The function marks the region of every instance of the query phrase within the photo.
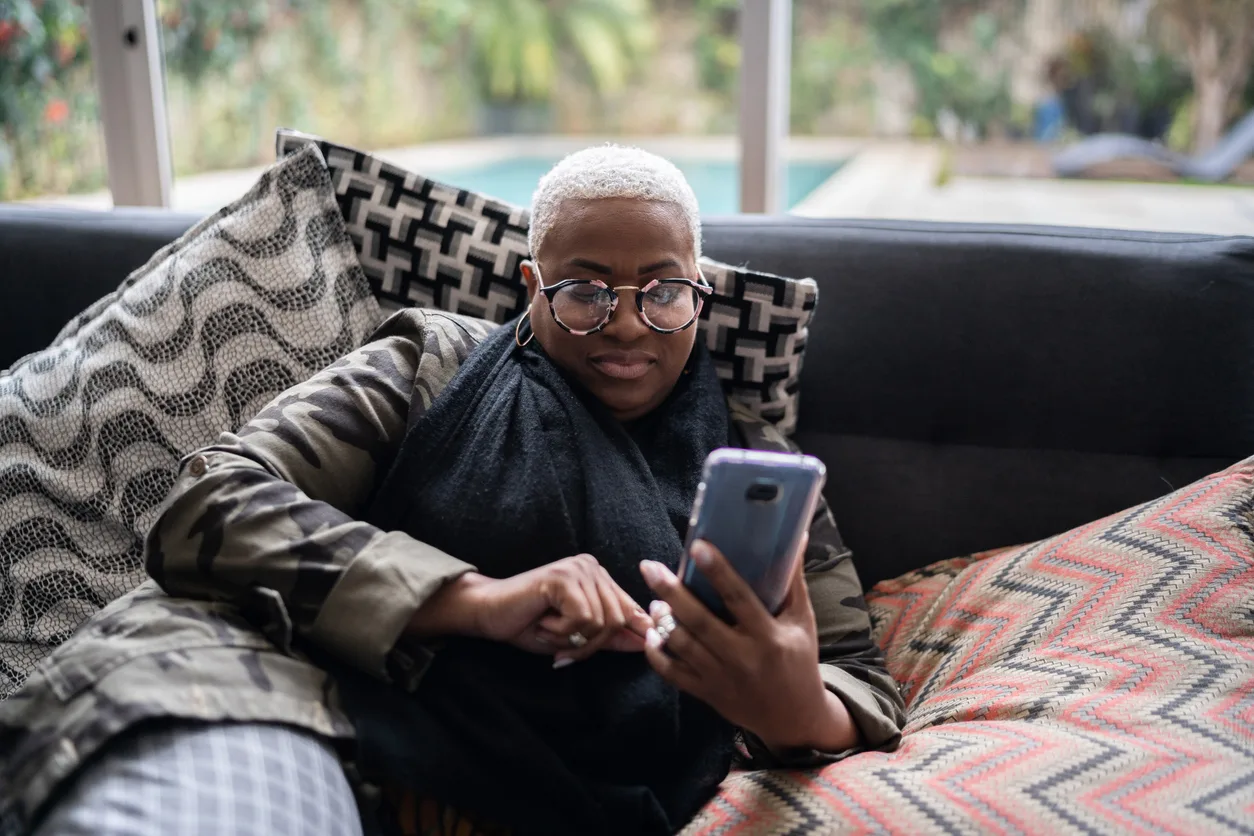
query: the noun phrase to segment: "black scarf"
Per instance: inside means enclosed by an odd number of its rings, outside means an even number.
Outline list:
[[[646,417],[626,425],[550,360],[536,342],[520,350],[509,326],[499,329],[472,354],[431,408],[410,429],[366,519],[385,530],[399,530],[475,565],[482,574],[505,578],[580,552],[591,553],[642,607],[652,599],[637,566],[646,557],[676,567],[705,456],[729,441],[731,426],[724,396],[708,355],[699,342],[681,379],[663,404]],[[351,676],[341,678],[346,706],[358,728],[362,770],[525,833],[654,833],[675,832],[710,798],[728,771],[732,750],[732,728],[708,707],[661,681],[641,654],[601,653],[561,670],[551,670],[551,657],[532,655],[500,643],[456,638],[445,641],[414,696]]]

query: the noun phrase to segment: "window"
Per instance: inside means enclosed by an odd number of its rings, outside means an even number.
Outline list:
[[[527,203],[541,174],[565,153],[605,139],[641,144],[669,156],[686,171],[708,212],[736,212],[738,0],[659,2],[644,0],[413,0],[407,2],[340,0],[157,0],[166,64],[167,105],[175,170],[174,207],[208,212],[248,185],[254,168],[273,160],[273,128],[284,125],[377,153],[410,169],[517,203]]]
[[[795,0],[790,120],[794,153],[830,148],[850,162],[796,209],[806,215],[1074,225],[1220,233],[1254,233],[1254,161],[1232,168],[1225,185],[1198,185],[1208,172],[1179,160],[1220,148],[1223,134],[1245,124],[1247,159],[1254,150],[1254,113],[1254,43],[1241,35],[1254,29],[1254,4],[1214,3],[1201,14],[1193,0]],[[1189,45],[1213,35],[1227,72],[1192,65]],[[1112,147],[1080,143],[1101,132],[1124,135]]]
[[[810,216],[1061,224],[1227,233],[1254,233],[1254,40],[1254,3],[1181,0],[791,0],[790,140],[782,146],[781,208]],[[790,0],[116,0],[155,11],[161,36],[175,208],[207,213],[241,193],[273,158],[273,130],[286,125],[373,151],[415,170],[522,204],[542,172],[565,152],[606,139],[640,144],[674,159],[688,174],[707,214],[738,211],[742,140],[745,167],[753,168],[764,145],[739,124],[740,78],[750,79],[746,102],[783,102],[777,91],[761,95],[762,57],[755,31],[741,32],[742,9]],[[99,116],[127,118],[129,104],[100,109],[88,46],[86,0],[9,0],[0,16],[0,199],[57,199],[109,206]],[[1095,145],[1084,141],[1111,132],[1122,138]]]
[[[4,4],[0,20],[0,200],[11,201],[45,198],[50,195],[99,192],[106,184],[103,143],[100,131],[98,101],[90,54],[87,14],[84,0],[17,0]],[[85,205],[109,206],[107,193],[78,199]]]

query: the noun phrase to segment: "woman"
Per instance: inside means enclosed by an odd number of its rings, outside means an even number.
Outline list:
[[[519,833],[664,833],[680,828],[712,795],[729,768],[737,728],[754,766],[806,765],[896,743],[905,712],[873,642],[857,576],[825,506],[816,516],[786,606],[772,619],[713,547],[698,542],[692,553],[736,617],[736,628],[715,619],[673,576],[704,457],[718,446],[788,448],[773,429],[726,402],[695,325],[706,289],[698,267],[701,237],[696,197],[673,164],[638,150],[604,146],[571,155],[544,177],[535,196],[526,282],[531,306],[518,323],[494,332],[460,318],[421,312],[396,314],[367,346],[280,397],[245,428],[188,458],[168,506],[146,542],[148,569],[163,591],[143,588],[93,621],[97,644],[149,637],[166,653],[145,674],[154,709],[118,713],[160,719],[111,744],[44,815],[43,832],[165,832],[208,832],[230,812],[230,832],[286,832],[349,832],[349,773],[367,829],[408,833],[444,804]],[[221,797],[211,764],[226,761],[230,784],[251,803]],[[292,780],[275,773],[296,760],[305,775]],[[194,726],[170,718],[227,721]],[[340,764],[325,739],[340,739]]]

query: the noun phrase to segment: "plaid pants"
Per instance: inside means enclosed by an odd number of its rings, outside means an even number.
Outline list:
[[[360,836],[362,830],[353,794],[331,747],[318,737],[280,725],[242,724],[170,724],[148,728],[115,742],[89,765],[57,800],[35,832],[39,836],[300,836]]]

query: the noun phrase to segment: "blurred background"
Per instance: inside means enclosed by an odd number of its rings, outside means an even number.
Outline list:
[[[540,174],[562,153],[603,138],[637,143],[667,153],[689,174],[707,213],[737,212],[738,89],[741,67],[740,0],[157,0],[176,208],[209,211],[246,189],[257,168],[273,160],[273,129],[292,127],[380,154],[449,182],[525,204]],[[1254,107],[1254,0],[794,0],[785,207],[800,214],[1061,223],[1254,233],[1254,161],[1237,165],[1221,184],[1201,185],[1153,161],[1115,160],[1089,168],[1083,181],[1057,179],[1052,155],[1088,135],[1115,133],[1146,139],[1186,156],[1212,152]],[[0,0],[0,199],[110,206],[85,0]]]

